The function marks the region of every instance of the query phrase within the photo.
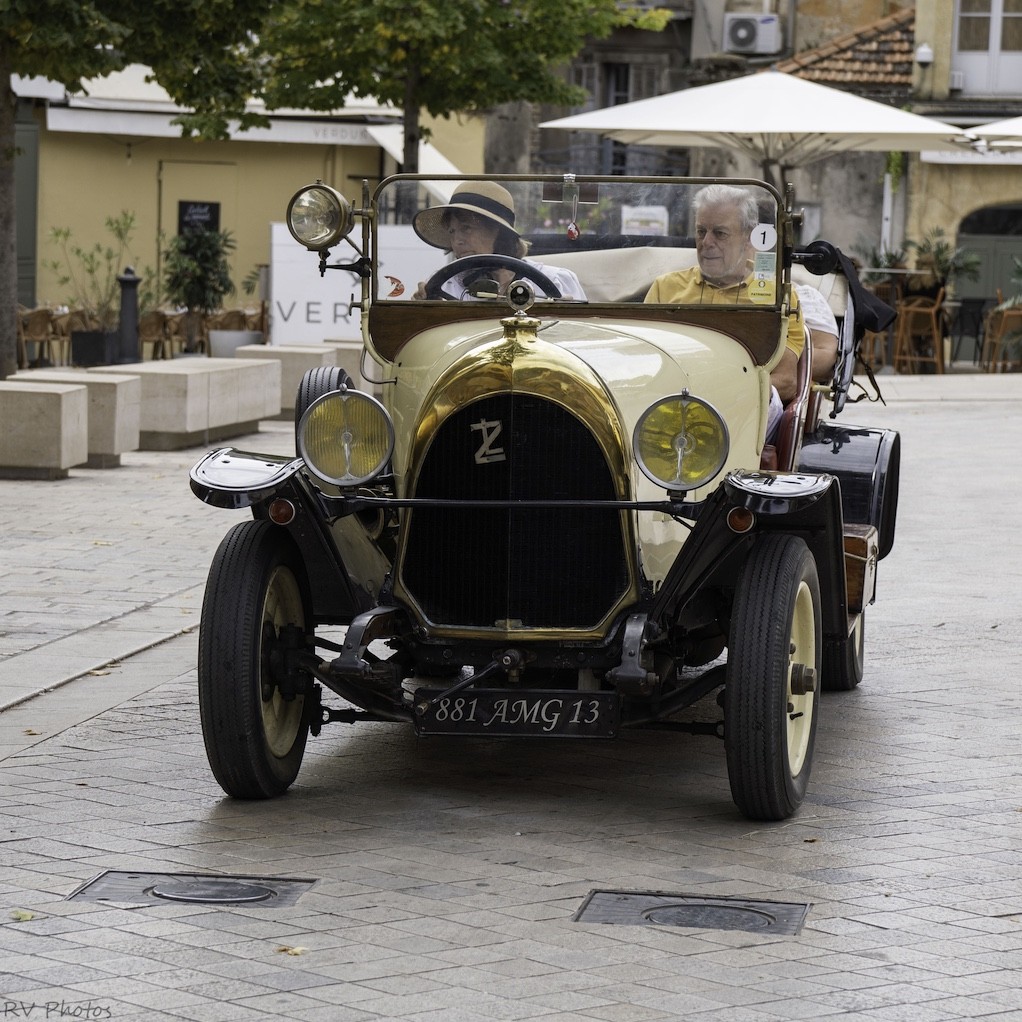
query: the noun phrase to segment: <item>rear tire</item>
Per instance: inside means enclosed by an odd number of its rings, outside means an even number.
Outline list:
[[[791,816],[803,801],[810,776],[817,723],[822,652],[819,583],[816,562],[803,539],[777,533],[761,537],[751,551],[740,577],[732,611],[725,690],[725,743],[730,785],[735,803],[743,814],[753,820],[782,820]],[[808,685],[800,686],[798,679],[807,667],[816,672]]]
[[[287,700],[275,682],[270,660],[274,638],[287,624],[299,627],[305,635],[311,631],[304,595],[304,570],[286,532],[266,521],[248,521],[235,526],[221,542],[210,569],[200,620],[198,682],[200,715],[207,756],[215,778],[226,793],[237,798],[268,798],[282,794],[296,778],[302,761],[309,728],[303,694]]]
[[[824,645],[823,662],[822,687],[824,691],[849,691],[857,687],[863,678],[864,658],[864,611],[858,615],[851,634],[844,640],[826,641]]]

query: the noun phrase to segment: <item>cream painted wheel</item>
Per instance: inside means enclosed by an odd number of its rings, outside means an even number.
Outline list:
[[[271,673],[268,648],[281,629],[291,624],[300,624],[303,620],[303,604],[297,581],[291,567],[279,565],[273,569],[266,587],[262,618],[262,633],[264,640],[260,650],[262,687],[261,704],[263,728],[269,753],[278,759],[286,757],[293,748],[301,728],[304,709],[304,697],[300,695],[288,701],[282,695],[280,689],[267,680]]]
[[[788,766],[792,775],[800,774],[807,762],[814,730],[816,712],[816,691],[804,691],[806,685],[798,681],[801,664],[815,665],[817,661],[816,638],[816,617],[812,593],[808,584],[803,581],[799,585],[795,601],[795,611],[792,619],[787,678],[787,699],[788,705],[786,735]]]
[[[819,705],[819,680],[822,654],[819,581],[814,558],[802,538],[779,534],[762,536],[750,552],[739,580],[732,612],[725,691],[725,741],[730,785],[736,805],[750,819],[779,820],[792,816],[804,798],[811,769]]]

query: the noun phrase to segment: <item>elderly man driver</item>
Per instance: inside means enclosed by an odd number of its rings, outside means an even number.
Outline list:
[[[711,184],[701,189],[694,198],[697,266],[667,273],[655,279],[644,299],[650,303],[719,304],[750,304],[749,290],[753,252],[751,241],[753,231],[760,221],[755,197],[744,189],[722,184]],[[795,397],[797,380],[797,363],[806,343],[806,335],[797,297],[793,292],[784,353],[769,377],[773,388],[766,437],[771,438],[785,403]]]

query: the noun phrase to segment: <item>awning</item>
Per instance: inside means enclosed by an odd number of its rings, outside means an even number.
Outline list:
[[[404,156],[403,145],[403,126],[399,123],[389,125],[369,125],[366,129],[369,136],[399,164],[403,163]],[[428,142],[419,142],[419,173],[429,175],[458,175],[460,170]],[[444,203],[448,202],[456,182],[447,182],[434,181],[425,183],[426,190]]]
[[[179,111],[158,112],[85,106],[71,100],[67,106],[49,105],[46,112],[47,129],[56,132],[72,132],[126,137],[167,138],[181,138],[181,127],[171,122]],[[271,117],[270,127],[231,132],[231,141],[354,146],[374,146],[379,144],[369,135],[366,125],[349,121],[311,117]]]
[[[127,137],[180,138],[182,129],[171,121],[184,111],[157,82],[148,80],[152,72],[145,65],[133,64],[118,72],[86,81],[82,92],[70,93],[60,84],[46,79],[11,76],[16,95],[47,100],[46,121],[48,130]],[[325,112],[295,109],[278,110],[268,113],[260,101],[249,102],[248,109],[269,116],[271,125],[242,132],[232,130],[231,137],[234,141],[360,146],[381,145],[366,132],[366,120],[400,120],[401,111],[372,97],[349,96],[341,109]]]

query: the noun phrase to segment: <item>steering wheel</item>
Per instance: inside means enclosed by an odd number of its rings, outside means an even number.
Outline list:
[[[498,254],[483,254],[463,257],[443,266],[430,277],[424,288],[427,299],[434,300],[442,299],[455,300],[453,296],[442,291],[442,285],[455,276],[475,269],[497,267],[510,270],[516,278],[526,278],[538,286],[548,298],[558,299],[562,297],[561,291],[553,282],[536,264],[514,257]]]

